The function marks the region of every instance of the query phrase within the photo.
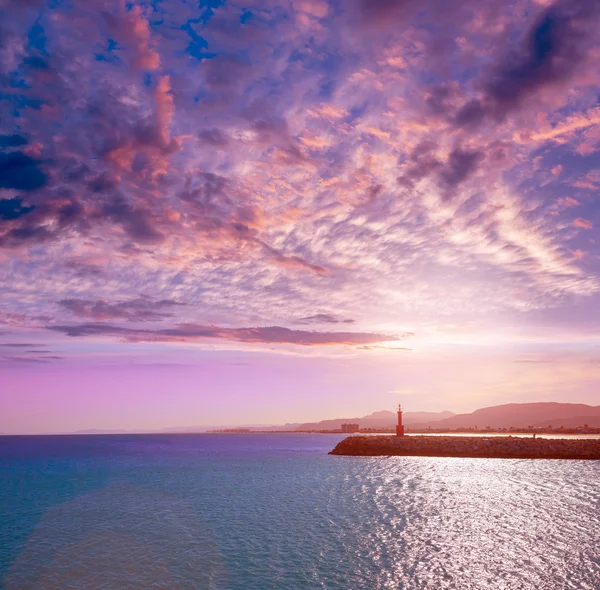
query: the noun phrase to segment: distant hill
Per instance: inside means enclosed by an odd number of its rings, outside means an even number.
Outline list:
[[[573,427],[582,425],[586,423],[591,426],[590,421],[594,418],[600,419],[600,406],[592,406],[584,404],[577,404],[550,402],[509,404],[483,408],[467,414],[460,414],[441,420],[422,422],[411,426],[411,428],[425,429],[429,427],[439,429],[477,428],[483,431],[486,427],[497,428],[525,428],[529,426],[547,426],[551,424],[555,427]]]
[[[600,428],[600,415],[596,416],[591,416],[580,416],[572,418],[559,419],[555,418],[545,422],[541,422],[537,424],[534,424],[534,427],[546,427],[550,425],[553,428],[559,428],[562,426],[565,428],[578,428],[586,425],[591,428]]]
[[[293,425],[295,430],[332,430],[341,429],[342,423],[358,423],[361,428],[394,428],[397,421],[397,413],[392,411],[382,410],[362,417],[340,418]],[[453,412],[445,411],[440,412],[405,412],[403,415],[403,421],[405,425],[409,425],[417,423],[442,420],[454,416]]]
[[[411,430],[444,429],[452,430],[477,427],[478,430],[504,428],[546,427],[550,425],[554,428],[577,428],[586,424],[594,429],[600,427],[600,406],[551,402],[508,404],[479,409],[471,413],[455,414],[449,411],[435,412],[404,412],[403,417],[404,424]],[[343,423],[358,423],[361,429],[367,428],[380,429],[393,429],[397,421],[397,413],[383,409],[361,417],[338,418],[307,423],[290,423],[283,425],[269,425],[195,426],[166,428],[155,432],[168,433],[197,433],[220,429],[248,428],[260,431],[340,430]],[[81,430],[75,434],[111,434],[151,432],[147,431],[103,430]]]

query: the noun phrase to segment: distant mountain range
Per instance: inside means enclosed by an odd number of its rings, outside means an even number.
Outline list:
[[[562,426],[569,427],[576,427],[586,425],[593,427],[600,424],[600,406],[592,406],[584,404],[578,404],[547,402],[534,403],[508,404],[479,409],[471,413],[459,414],[438,421],[424,421],[410,426],[414,429],[425,429],[429,427],[436,429],[445,429],[476,428],[482,431],[488,427],[493,429],[514,427],[519,428],[551,426],[555,428]]]
[[[600,406],[551,402],[508,404],[482,408],[470,413],[456,414],[449,411],[435,412],[404,412],[403,417],[404,425],[415,432],[430,429],[443,430],[472,429],[485,430],[488,426],[492,429],[507,428],[547,427],[560,428],[575,428],[587,425],[594,428],[600,428]],[[365,416],[331,419],[306,423],[290,423],[283,425],[249,425],[176,427],[152,431],[156,433],[185,433],[204,432],[217,429],[227,429],[244,428],[259,431],[275,431],[340,430],[343,423],[358,423],[361,429],[367,428],[380,429],[394,429],[398,417],[395,412],[384,410],[374,412]],[[78,431],[76,434],[108,434],[144,432],[150,431],[98,430]]]
[[[537,403],[506,404],[479,409],[471,413],[455,414],[449,411],[437,412],[404,412],[403,417],[404,425],[412,430],[441,429],[454,430],[468,428],[486,429],[488,426],[493,429],[514,427],[519,428],[551,426],[556,429],[562,426],[566,428],[575,428],[586,424],[591,427],[600,427],[600,406],[551,402],[540,402]],[[343,423],[358,423],[361,428],[389,429],[395,426],[397,419],[396,413],[389,411],[378,411],[363,417],[343,418],[303,424],[287,424],[281,427],[269,427],[268,430],[340,430]]]

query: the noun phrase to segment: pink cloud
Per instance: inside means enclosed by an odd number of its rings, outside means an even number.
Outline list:
[[[119,13],[118,17],[112,17],[112,22],[114,33],[117,39],[130,47],[133,53],[133,62],[134,67],[146,70],[156,70],[160,65],[160,56],[156,50],[152,47],[151,34],[147,19],[144,17],[141,6],[135,4],[131,10],[126,10],[125,5],[125,0],[119,0]]]
[[[559,198],[557,201],[558,205],[562,208],[569,208],[577,206],[581,205],[580,204],[577,200],[571,197],[565,197],[563,198]]]

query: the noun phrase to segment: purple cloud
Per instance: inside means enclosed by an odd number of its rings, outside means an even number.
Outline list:
[[[74,337],[110,336],[119,337],[130,342],[186,342],[209,339],[220,339],[237,342],[256,344],[292,344],[304,346],[323,346],[369,344],[397,340],[399,336],[373,333],[347,332],[318,332],[299,330],[294,330],[278,326],[249,328],[226,328],[193,324],[182,324],[170,329],[151,330],[128,328],[99,323],[64,326],[49,326],[48,329]]]
[[[350,324],[356,321],[352,319],[341,319],[331,314],[323,313],[321,314],[317,314],[310,316],[304,317],[297,320],[297,323],[304,324],[334,324],[343,323]]]
[[[35,346],[40,346],[39,344],[23,343],[0,343],[0,347],[21,348],[27,348]]]
[[[525,34],[519,48],[510,52],[496,67],[485,87],[486,96],[493,101],[495,111],[497,115],[503,115],[515,108],[524,100],[542,88],[566,82],[573,77],[584,60],[589,37],[596,31],[595,24],[600,13],[597,3],[589,0],[560,0],[545,9]]]
[[[0,52],[0,255],[2,259],[2,317],[28,330],[42,327],[41,315],[53,316],[57,332],[126,339],[220,339],[244,342],[317,344],[350,342],[370,346],[388,333],[436,333],[450,326],[492,326],[513,314],[525,325],[532,312],[573,305],[600,292],[598,247],[592,234],[600,222],[595,196],[599,150],[597,2],[562,0],[549,5],[531,1],[353,1],[335,4],[324,1],[221,2],[209,11],[179,0],[123,2],[77,1],[66,3],[4,3]],[[351,324],[355,333],[296,331],[286,326]],[[142,330],[119,322],[166,322],[176,328]],[[279,328],[215,328],[232,325]],[[152,299],[131,298],[138,293],[152,294]],[[576,215],[563,204],[577,202]]]
[[[141,298],[113,303],[102,300],[88,300],[72,298],[59,301],[60,306],[77,317],[83,317],[99,321],[119,319],[134,322],[141,322],[158,321],[173,316],[173,308],[182,304],[172,300],[153,301],[147,298]]]

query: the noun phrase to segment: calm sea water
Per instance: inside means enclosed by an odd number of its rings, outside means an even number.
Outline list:
[[[74,437],[0,437],[0,585],[7,589],[113,589],[339,589],[600,589],[600,462],[462,459],[446,458],[360,458],[327,456],[341,436],[300,434],[82,436]]]

